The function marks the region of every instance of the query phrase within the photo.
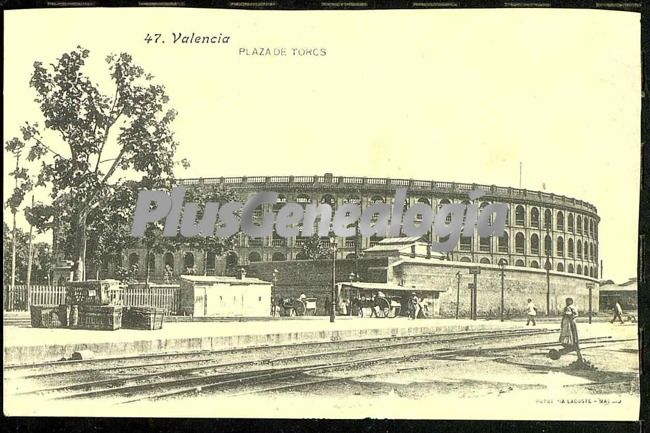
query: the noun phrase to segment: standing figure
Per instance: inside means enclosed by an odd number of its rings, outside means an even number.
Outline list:
[[[527,302],[528,303],[526,309],[527,317],[527,321],[526,326],[527,326],[532,322],[532,326],[536,326],[536,321],[535,321],[537,309],[535,305],[532,301],[532,299],[528,299]]]
[[[566,298],[566,305],[563,312],[561,323],[561,329],[559,341],[565,348],[571,348],[575,346],[577,342],[575,337],[577,333],[577,329],[575,320],[578,316],[577,309],[573,305],[573,298]]]
[[[617,300],[613,309],[614,313],[614,315],[610,323],[614,323],[617,319],[619,320],[621,324],[624,324],[624,320],[622,318],[622,312],[623,314],[622,308],[618,300]]]
[[[418,316],[418,314],[420,310],[420,301],[416,294],[417,293],[412,293],[411,296],[409,308],[412,315],[411,317],[415,320]]]

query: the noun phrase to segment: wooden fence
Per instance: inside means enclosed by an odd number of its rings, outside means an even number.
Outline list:
[[[116,289],[111,289],[108,297],[125,306],[147,306],[163,308],[168,315],[178,314],[180,303],[180,291],[178,285],[152,285],[145,287],[143,283]],[[54,286],[32,285],[28,294],[27,285],[20,285],[11,290],[10,286],[5,286],[3,292],[3,311],[29,311],[29,305],[59,305],[65,303],[66,286]]]

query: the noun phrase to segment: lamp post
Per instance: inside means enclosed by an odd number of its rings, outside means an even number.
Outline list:
[[[337,245],[335,236],[330,236],[330,242],[332,257],[332,286],[331,293],[332,297],[331,301],[330,322],[332,323],[335,321],[336,311],[335,312],[336,306],[336,259]]]
[[[277,269],[274,269],[272,274],[272,278],[271,299],[271,316],[275,318],[276,308],[280,306],[275,306],[275,289],[279,272]]]
[[[545,263],[546,273],[547,286],[546,303],[546,312],[547,316],[550,316],[550,270],[551,266],[550,259],[552,244],[552,239],[547,246],[545,238],[546,265]],[[549,226],[547,222],[546,229],[547,238],[550,239],[550,235]]]
[[[501,322],[505,321],[504,320],[504,285],[505,267],[506,263],[505,259],[501,259],[499,262],[501,281]]]
[[[456,312],[455,317],[457,321],[459,318],[459,310],[460,292],[461,274],[459,270],[456,274],[457,280],[457,293]]]

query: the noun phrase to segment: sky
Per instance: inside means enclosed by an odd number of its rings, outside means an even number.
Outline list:
[[[147,8],[141,9],[68,9],[5,11],[4,82],[4,142],[17,134],[22,121],[43,121],[28,83],[34,60],[49,62],[80,44],[91,51],[87,71],[109,95],[112,91],[103,59],[110,53],[127,52],[165,88],[178,115],[173,127],[180,145],[177,157],[190,159],[191,167],[177,172],[177,177],[198,177],[324,174],[387,177],[491,184],[518,187],[521,162],[523,187],[578,198],[594,204],[601,218],[599,243],[605,278],[623,282],[636,275],[640,160],[640,14],[626,12],[560,9],[274,12]],[[230,36],[227,44],[174,44],[173,34]],[[285,48],[288,56],[260,56],[239,54],[257,48]],[[5,151],[4,197],[11,191],[11,160]],[[293,48],[325,50],[325,56],[292,56]],[[147,43],[144,37],[158,33],[166,43]],[[65,150],[55,134],[48,134],[54,148]],[[46,198],[44,191],[34,190],[37,200]],[[19,226],[26,228],[25,220],[19,215]]]

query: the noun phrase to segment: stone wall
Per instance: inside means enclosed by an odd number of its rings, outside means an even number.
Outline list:
[[[461,317],[469,317],[470,295],[468,283],[473,282],[473,276],[469,274],[469,268],[479,266],[482,272],[477,276],[477,289],[478,317],[499,317],[501,302],[501,269],[494,265],[421,259],[361,258],[357,260],[349,259],[336,261],[336,282],[350,281],[349,275],[357,269],[361,281],[372,282],[385,282],[406,287],[415,287],[414,291],[430,289],[439,290],[439,310],[442,317],[455,317],[458,286],[457,272],[461,274],[459,312]],[[325,298],[331,298],[332,276],[332,260],[305,260],[297,261],[251,263],[249,270],[250,276],[269,281],[273,280],[273,270],[278,269],[277,282],[274,291],[274,297],[297,297],[304,292],[306,297],[317,297],[317,314],[325,314]],[[536,304],[540,315],[546,314],[547,279],[546,270],[507,266],[504,269],[504,310],[506,317],[518,317],[522,315],[529,297]],[[595,283],[592,292],[592,311],[597,312],[599,295],[597,280],[585,276],[549,271],[550,291],[550,309],[552,315],[559,314],[564,305],[566,297],[572,297],[581,315],[586,315],[589,307],[589,292],[586,283]]]

